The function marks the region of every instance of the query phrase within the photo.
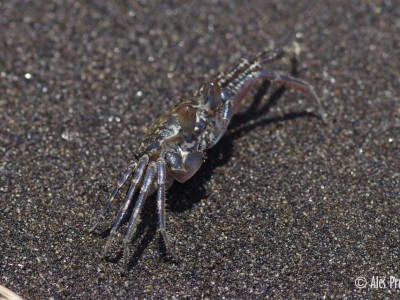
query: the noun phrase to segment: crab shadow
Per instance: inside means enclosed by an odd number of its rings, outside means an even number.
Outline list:
[[[295,112],[272,118],[263,118],[282,96],[286,90],[283,86],[273,92],[264,105],[260,105],[263,97],[267,92],[269,88],[269,82],[265,81],[259,89],[256,95],[254,96],[253,101],[247,110],[234,116],[231,122],[227,133],[216,146],[210,149],[206,153],[207,159],[198,172],[188,181],[182,184],[175,182],[168,193],[169,202],[168,207],[170,211],[179,213],[190,209],[203,199],[208,197],[211,193],[206,187],[213,174],[215,169],[224,165],[229,162],[233,154],[235,141],[258,127],[262,127],[299,118],[321,118],[313,112],[303,111]]]
[[[285,91],[284,87],[277,88],[268,98],[265,104],[261,105],[264,97],[267,93],[270,87],[269,81],[264,81],[258,90],[247,110],[234,116],[231,122],[227,133],[216,146],[210,149],[206,153],[207,159],[198,172],[198,173],[185,183],[174,182],[173,186],[167,191],[167,212],[181,213],[190,209],[202,200],[208,197],[212,191],[207,190],[207,185],[215,169],[226,164],[229,161],[233,154],[235,140],[243,136],[258,127],[300,118],[320,118],[317,114],[305,111],[290,113],[278,117],[268,118],[264,117],[283,95]],[[155,197],[153,194],[144,205],[139,224],[132,240],[130,256],[127,268],[129,270],[135,266],[157,233],[158,225],[157,210]],[[177,262],[177,257],[172,258],[169,254],[160,236],[159,238],[159,248],[165,260]],[[105,257],[109,262],[118,262],[122,257],[122,250],[112,257]],[[106,237],[110,231],[108,230],[101,233],[101,236]]]

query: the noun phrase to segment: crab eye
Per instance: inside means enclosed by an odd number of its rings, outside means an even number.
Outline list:
[[[177,114],[178,116],[178,121],[183,131],[187,133],[193,132],[195,128],[196,120],[196,111],[194,107],[192,105],[188,104],[184,104],[178,108]]]
[[[204,86],[203,90],[204,104],[209,110],[213,110],[217,108],[220,104],[222,100],[221,97],[221,90],[219,84],[215,81],[210,81],[212,82],[205,83]]]

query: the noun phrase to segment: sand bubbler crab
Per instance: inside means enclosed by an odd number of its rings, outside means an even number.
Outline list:
[[[215,79],[206,82],[189,98],[181,98],[179,103],[161,116],[147,131],[135,156],[135,162],[131,163],[118,181],[110,197],[106,202],[102,213],[99,219],[91,229],[93,231],[112,205],[116,202],[116,197],[122,186],[130,179],[130,185],[123,205],[112,227],[104,248],[103,256],[107,254],[108,249],[127,215],[131,212],[127,230],[123,239],[124,247],[124,263],[127,268],[129,258],[129,247],[138,222],[138,217],[144,203],[151,193],[156,192],[159,229],[167,250],[172,251],[166,230],[165,206],[166,200],[166,191],[172,184],[174,180],[183,183],[192,177],[199,169],[205,160],[204,152],[215,145],[225,133],[232,117],[237,111],[242,101],[256,82],[262,79],[282,85],[307,94],[314,100],[318,107],[318,112],[325,122],[325,115],[319,99],[311,85],[294,77],[264,70],[263,66],[283,57],[291,51],[287,48],[276,51],[266,49],[250,60],[242,59],[239,64],[228,72],[223,72],[217,75]],[[130,208],[134,204],[132,212]]]

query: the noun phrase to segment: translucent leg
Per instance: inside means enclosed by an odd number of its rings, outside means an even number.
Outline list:
[[[232,102],[233,101],[229,100],[225,102],[222,112],[222,116],[221,117],[220,122],[218,125],[218,134],[211,143],[209,147],[207,148],[213,147],[221,138],[226,132],[227,128],[232,117],[234,112]]]
[[[276,82],[286,87],[293,88],[291,89],[297,90],[310,95],[316,103],[318,107],[318,111],[324,123],[327,123],[326,114],[321,104],[320,100],[315,91],[313,87],[309,84],[303,81],[288,75],[277,74],[273,72],[267,71],[259,71],[259,78],[267,79],[273,82]]]
[[[104,206],[103,210],[101,214],[89,231],[91,233],[104,218],[109,209],[114,202],[115,198],[118,193],[120,189],[125,183],[131,175],[135,169],[137,164],[135,163],[134,163],[130,165],[129,166],[125,172],[118,181],[116,186],[113,190],[110,197],[106,202]]]
[[[165,160],[161,158],[157,160],[157,181],[158,185],[157,200],[158,215],[160,232],[163,238],[167,251],[171,250],[169,241],[167,237],[166,228],[165,214],[166,188],[166,165]]]
[[[133,235],[136,229],[137,222],[139,213],[149,193],[154,182],[154,178],[156,174],[156,166],[155,162],[151,162],[148,167],[144,176],[143,183],[137,200],[131,216],[126,234],[124,238],[124,263],[126,267],[128,267],[129,255],[129,245]]]
[[[143,174],[147,166],[149,159],[147,155],[145,155],[139,159],[138,165],[133,177],[132,182],[127,195],[124,206],[121,209],[108,237],[103,250],[103,256],[105,256],[111,243],[119,228],[124,218],[129,207],[136,192],[138,187],[142,180]]]

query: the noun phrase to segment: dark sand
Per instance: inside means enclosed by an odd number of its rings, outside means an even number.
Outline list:
[[[101,1],[15,1],[0,1],[0,105],[1,117],[0,140],[0,283],[27,299],[132,299],[136,297],[157,298],[211,298],[364,297],[394,297],[400,289],[388,286],[390,276],[400,278],[399,128],[400,10],[395,1],[282,1],[210,1],[195,5],[185,1],[147,2]],[[296,40],[303,48],[297,68],[299,77],[310,82],[321,97],[332,125],[327,127],[306,110],[316,108],[309,97],[260,82],[220,143],[208,153],[209,159],[194,178],[185,184],[175,184],[168,194],[167,228],[180,260],[177,264],[166,259],[158,233],[156,207],[153,197],[145,206],[133,244],[129,272],[124,271],[122,256],[122,238],[115,240],[106,260],[100,257],[108,229],[116,215],[116,208],[92,235],[88,231],[117,178],[130,161],[147,127],[182,94],[190,95],[207,78],[271,44],[286,45]],[[377,289],[370,285],[372,276],[386,276],[385,288]],[[355,287],[355,278],[365,276],[369,285],[363,289]],[[276,63],[268,69],[290,71],[289,65]],[[252,102],[258,104],[259,108],[246,110]]]

